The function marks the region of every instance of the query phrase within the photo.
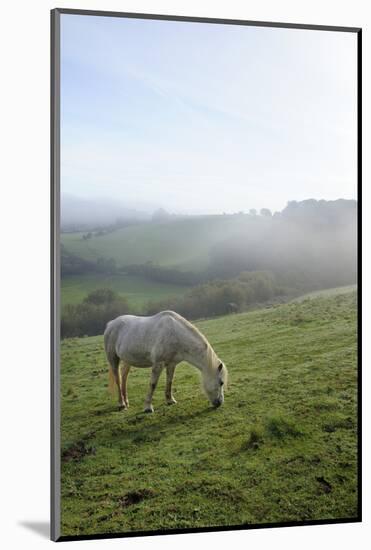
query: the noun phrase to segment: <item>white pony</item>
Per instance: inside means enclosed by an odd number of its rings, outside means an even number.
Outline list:
[[[109,322],[104,333],[105,352],[110,366],[111,389],[116,381],[118,392],[120,409],[126,409],[129,404],[127,390],[127,380],[129,372],[131,366],[152,368],[149,388],[144,407],[145,412],[153,412],[152,399],[160,374],[165,367],[167,374],[165,397],[168,404],[176,403],[172,393],[172,382],[176,365],[182,361],[186,361],[199,369],[202,375],[203,387],[208,398],[214,407],[220,406],[224,400],[223,386],[227,380],[227,370],[207,340],[197,328],[180,315],[172,311],[164,311],[155,315],[147,317],[128,315],[121,316]],[[122,359],[123,366],[121,374],[118,366]]]

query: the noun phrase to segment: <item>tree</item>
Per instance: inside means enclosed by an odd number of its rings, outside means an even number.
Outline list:
[[[272,214],[270,210],[266,208],[262,208],[260,211],[260,215],[266,217],[272,217]]]
[[[152,221],[157,222],[166,221],[169,219],[170,215],[164,208],[160,208],[156,210],[155,210],[152,215]]]
[[[93,291],[88,294],[83,301],[85,303],[98,305],[110,303],[114,302],[116,300],[120,300],[120,295],[111,289],[107,288],[101,288]]]
[[[101,288],[89,293],[87,297],[81,303],[74,305],[66,305],[63,309],[61,319],[61,334],[62,338],[71,337],[80,337],[86,335],[91,336],[103,333],[107,322],[121,315],[129,313],[130,308],[126,299],[110,289]]]

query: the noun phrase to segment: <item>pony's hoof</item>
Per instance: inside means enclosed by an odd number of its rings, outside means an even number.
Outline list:
[[[118,411],[126,410],[127,406],[125,405],[119,405],[118,407]]]
[[[171,400],[167,400],[167,405],[172,405],[177,403],[177,402],[173,397]]]
[[[144,410],[145,413],[153,413],[154,411],[154,410],[153,406],[149,406],[151,407],[146,407]]]

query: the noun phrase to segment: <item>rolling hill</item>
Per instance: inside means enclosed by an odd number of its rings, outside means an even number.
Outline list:
[[[173,266],[187,270],[201,269],[207,266],[210,248],[215,245],[238,233],[252,221],[246,216],[230,216],[217,215],[213,216],[201,216],[173,221],[150,223],[144,223],[122,228],[103,235],[83,240],[83,233],[62,233],[61,242],[69,252],[88,260],[94,260],[99,257],[114,258],[118,265],[142,264],[151,261],[163,266]]]
[[[230,380],[223,407],[212,411],[201,389],[197,370],[186,364],[178,365],[173,386],[178,404],[168,408],[163,401],[164,381],[162,376],[154,397],[155,414],[142,414],[143,403],[149,380],[149,370],[132,369],[129,379],[130,410],[118,413],[116,401],[108,395],[107,363],[104,356],[102,336],[62,341],[61,370],[62,430],[62,535],[73,535],[256,524],[330,519],[357,518],[357,359],[356,294],[351,292],[314,297],[268,309],[202,321],[197,324],[229,368]]]
[[[189,286],[164,283],[149,280],[140,275],[132,276],[120,273],[111,275],[93,273],[91,274],[70,276],[62,278],[61,285],[62,307],[68,304],[76,304],[82,302],[89,293],[100,288],[107,288],[116,292],[127,299],[134,310],[139,312],[146,304],[152,300],[158,300],[171,297],[180,296],[189,290]]]

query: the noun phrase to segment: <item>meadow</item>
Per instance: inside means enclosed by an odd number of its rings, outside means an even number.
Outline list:
[[[61,242],[69,252],[87,260],[94,260],[99,257],[108,258],[115,258],[118,265],[122,266],[134,264],[141,264],[151,261],[165,267],[169,266],[187,270],[200,270],[206,267],[208,263],[208,255],[211,247],[238,233],[246,228],[251,222],[247,216],[237,216],[209,215],[183,219],[153,223],[140,223],[119,229],[100,236],[94,236],[90,239],[83,239],[84,233],[79,232],[71,233],[62,233]]]
[[[238,216],[222,216],[202,216],[190,219],[152,223],[140,223],[87,239],[82,238],[86,233],[78,232],[61,234],[61,242],[68,252],[86,260],[108,259],[115,258],[116,263],[123,268],[128,265],[152,262],[163,267],[175,267],[181,270],[191,270],[200,271],[208,265],[210,248],[246,225],[246,220]],[[165,298],[180,296],[189,290],[189,286],[150,280],[138,274],[132,275],[121,272],[116,274],[98,273],[91,273],[63,276],[61,282],[62,307],[68,304],[76,304],[82,301],[88,293],[99,288],[109,288],[127,298],[132,308],[140,312],[148,302]]]
[[[150,300],[179,296],[183,295],[189,288],[189,286],[151,281],[140,275],[131,275],[120,273],[114,274],[92,273],[90,274],[66,276],[61,279],[61,287],[62,307],[68,304],[76,304],[82,302],[85,297],[91,292],[100,288],[105,288],[110,289],[116,292],[120,295],[128,299],[131,307],[136,311],[140,311]]]
[[[130,410],[118,412],[116,400],[108,394],[108,370],[101,336],[66,339],[61,343],[61,432],[62,436],[61,479],[62,535],[82,535],[102,533],[146,531],[313,520],[357,518],[357,358],[356,293],[350,289],[330,295],[315,296],[262,310],[230,315],[196,323],[228,367],[230,378],[224,405],[212,410],[201,389],[198,371],[186,364],[179,365],[175,374],[174,393],[178,403],[172,406],[165,405],[163,375],[154,395],[154,415],[143,414],[143,403],[149,380],[148,369],[132,369],[129,378]]]

